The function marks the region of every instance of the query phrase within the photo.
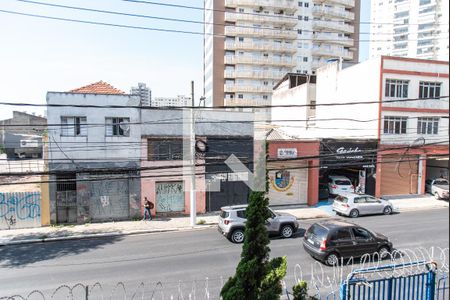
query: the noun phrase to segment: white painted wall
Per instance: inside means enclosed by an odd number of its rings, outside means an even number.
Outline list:
[[[130,108],[127,106],[139,106],[139,96],[118,95],[79,94],[58,92],[49,92],[47,95],[47,104],[87,105],[116,106],[122,106],[125,108],[108,108],[64,107],[56,107],[48,106],[47,113],[49,128],[49,158],[53,163],[58,162],[70,163],[72,158],[75,162],[98,162],[114,160],[116,162],[120,161],[127,162],[140,159],[141,124],[130,125],[130,135],[127,137],[114,137],[106,136],[105,117],[126,117],[130,118],[130,123],[139,123],[141,119],[139,109],[135,108]],[[61,124],[61,116],[76,117],[86,117],[88,126],[87,131],[87,136],[81,137],[61,136],[61,125],[51,126],[51,124]]]
[[[374,104],[359,104],[336,106],[319,106],[322,104],[329,103],[366,102],[379,101],[379,81],[380,59],[374,59],[340,70],[339,69],[339,62],[333,62],[317,70],[316,101],[317,105],[316,112],[316,119],[315,136],[319,137],[338,138],[366,138],[370,139],[377,138],[378,118],[378,103]],[[355,119],[367,122],[355,122],[347,119]],[[337,119],[345,119],[347,120],[335,120]]]

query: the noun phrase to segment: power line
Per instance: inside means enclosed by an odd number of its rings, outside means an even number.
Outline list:
[[[188,23],[192,24],[207,25],[222,26],[226,27],[245,28],[249,28],[253,29],[256,28],[252,26],[236,25],[237,24],[232,25],[223,23],[216,23],[185,19],[164,17],[154,16],[141,14],[129,13],[123,13],[125,12],[107,10],[90,8],[84,7],[63,5],[59,4],[47,3],[29,0],[17,0],[15,1],[31,4],[53,7],[76,10],[83,11],[93,12],[105,14],[125,16],[132,17],[150,19],[161,20],[166,21]],[[272,27],[260,27],[261,29],[265,29],[278,31],[280,30]],[[374,35],[374,32],[360,32],[360,34],[369,34]],[[303,32],[315,32],[314,30],[302,29]],[[320,33],[337,33],[332,31],[320,31]],[[392,33],[375,33],[382,35],[392,35]],[[283,31],[297,31],[294,29],[283,29]],[[275,15],[271,17],[280,17]],[[239,12],[230,12],[233,13],[241,13]]]
[[[196,35],[208,35],[218,37],[226,37],[226,35],[203,32],[191,31],[180,30],[161,28],[139,26],[131,25],[102,22],[84,20],[68,18],[57,17],[34,14],[14,11],[6,10],[0,10],[1,13],[11,14],[25,16],[37,18],[54,20],[86,24],[94,25],[107,26],[119,28],[134,29],[153,31],[171,33],[189,34]],[[354,39],[354,42],[392,42],[392,40],[358,40]],[[293,40],[310,41],[315,41],[315,39],[299,39],[297,38]],[[403,40],[406,41],[419,41],[416,39]],[[431,38],[434,39],[442,39],[440,38]],[[335,41],[340,41],[339,39]]]
[[[70,180],[66,179],[60,180],[48,180],[32,181],[22,182],[0,183],[0,186],[5,185],[20,185],[31,184],[54,183],[58,183],[63,182],[67,183],[68,181],[75,182],[109,181],[131,179],[159,178],[172,177],[183,177],[192,175],[187,173],[179,174],[172,174],[142,175],[137,175],[114,177],[95,178],[83,179],[78,179]],[[333,169],[345,167],[351,167],[364,166],[368,164],[366,160],[365,162],[354,162],[342,164],[315,165],[311,166],[287,167],[284,169],[289,170],[312,169]],[[384,160],[380,162],[377,162],[377,164],[388,164],[406,162],[415,162],[427,160],[428,159],[419,157],[414,159],[388,160]],[[225,171],[216,171],[214,172],[196,172],[195,175],[197,176],[208,175],[220,174]],[[444,154],[434,155],[432,157],[448,157],[449,152]],[[268,168],[267,171],[278,171],[280,168]],[[27,176],[23,175],[19,177]]]
[[[220,106],[208,108],[209,107],[187,106],[182,106],[172,107],[168,106],[164,107],[138,106],[110,105],[94,105],[60,104],[49,103],[45,104],[39,104],[23,102],[16,103],[12,102],[0,102],[0,105],[11,106],[47,107],[67,107],[90,108],[105,108],[126,109],[133,108],[145,110],[178,110],[191,109],[207,111],[223,109],[227,110],[232,109],[242,109],[246,108],[260,110],[260,109],[275,108],[291,108],[310,107],[333,106],[361,105],[372,104],[380,104],[379,99],[374,101],[356,101],[339,103],[335,102],[311,104],[274,105],[252,106]],[[381,103],[398,103],[418,101],[439,100],[447,101],[448,95],[444,96],[429,98],[410,98],[400,99],[382,100]]]
[[[292,16],[280,15],[268,15],[264,14],[264,15],[256,13],[243,12],[224,10],[207,8],[203,7],[193,6],[182,5],[169,3],[163,3],[151,1],[139,0],[123,0],[121,1],[135,3],[170,7],[188,9],[203,11],[209,11],[226,13],[229,12],[235,14],[251,15],[258,16],[265,16],[282,18],[298,20],[298,19]],[[399,23],[387,23],[371,22],[361,21],[360,24],[370,24],[391,25],[395,25]],[[335,22],[342,22],[339,20],[329,20]],[[411,23],[408,25],[420,25],[416,24]],[[448,24],[440,24],[443,25],[450,25]]]

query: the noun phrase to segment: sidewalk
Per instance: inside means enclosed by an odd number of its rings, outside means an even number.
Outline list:
[[[190,227],[190,217],[157,218],[151,221],[131,221],[99,223],[92,223],[80,225],[53,226],[25,229],[0,230],[0,246],[16,244],[43,242],[98,237],[118,236],[123,235],[177,231],[200,230],[216,226],[218,219],[218,215],[197,215],[197,222],[204,222],[204,224]],[[391,200],[396,208],[400,211],[406,211],[449,207],[449,203],[445,201],[435,200],[432,196],[408,199],[399,199]],[[312,208],[308,207],[304,208],[292,208],[276,209],[276,211],[289,213],[301,220],[306,219],[325,218],[335,216],[328,205],[321,205],[320,207]]]
[[[197,215],[197,223],[204,221],[204,224],[195,226],[194,228],[190,226],[190,217],[156,218],[151,221],[127,221],[119,222],[91,223],[80,225],[54,226],[24,229],[0,230],[0,246],[16,244],[42,242],[97,237],[103,237],[123,235],[177,231],[199,230],[216,226],[218,222],[218,215]],[[291,213],[299,219],[303,219],[324,218],[330,216],[317,208],[297,208],[295,209],[281,209],[276,211]]]

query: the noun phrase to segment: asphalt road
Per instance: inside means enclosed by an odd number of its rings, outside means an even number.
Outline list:
[[[203,299],[205,292],[206,278],[208,278],[208,290],[212,299],[217,299],[217,295],[224,279],[233,274],[241,253],[241,246],[233,244],[221,236],[216,229],[209,228],[194,231],[79,240],[0,247],[0,296],[27,295],[34,290],[42,291],[48,299],[57,287],[63,285],[73,286],[79,283],[92,285],[97,282],[101,283],[105,299],[113,293],[113,299],[123,298],[123,292],[129,297],[137,290],[137,299],[141,299],[142,291],[148,298],[158,281],[163,285],[157,287],[159,299],[163,298],[160,290],[164,290],[164,299],[170,299],[169,294],[176,295],[178,289],[183,290],[184,298],[188,299],[187,292],[195,290],[198,299]],[[370,229],[388,235],[397,249],[432,248],[449,248],[449,213],[446,209],[402,213],[398,215],[362,217],[352,221]],[[305,229],[314,221],[301,222],[301,229],[294,239],[279,239],[275,238],[271,240],[271,256],[288,256],[288,272],[286,281],[289,286],[294,283],[295,273],[300,274],[297,264],[301,267],[301,273],[304,279],[309,279],[313,273],[316,277],[321,275],[321,266],[304,251],[301,245],[301,238]],[[54,294],[54,299],[65,299],[68,291],[63,288]],[[101,294],[100,288],[95,288],[90,299],[94,299]],[[113,290],[117,282],[125,282],[125,291],[120,287]],[[323,267],[324,273],[329,275],[334,271],[328,267]],[[80,296],[83,292],[82,288],[75,288],[74,294]],[[139,282],[144,282],[146,286],[138,288]]]

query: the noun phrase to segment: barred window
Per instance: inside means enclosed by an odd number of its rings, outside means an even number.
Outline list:
[[[417,133],[420,134],[438,134],[439,118],[437,117],[420,117],[419,119],[418,117],[417,129]]]
[[[405,117],[386,116],[385,118],[384,116],[384,133],[387,134],[406,134],[407,122],[407,117],[406,117]]]
[[[65,117],[61,117],[61,135],[64,136],[87,136],[87,121],[86,117],[69,117],[63,116]]]
[[[183,139],[148,139],[148,160],[151,161],[179,160],[182,160],[183,154]]]
[[[399,98],[407,98],[408,96],[408,88],[409,82],[410,81],[406,80],[386,79],[385,91],[385,95],[386,97]]]
[[[423,99],[428,98],[436,98],[440,97],[441,91],[441,83],[439,82],[426,82],[422,81],[420,82],[419,91],[419,98]]]

